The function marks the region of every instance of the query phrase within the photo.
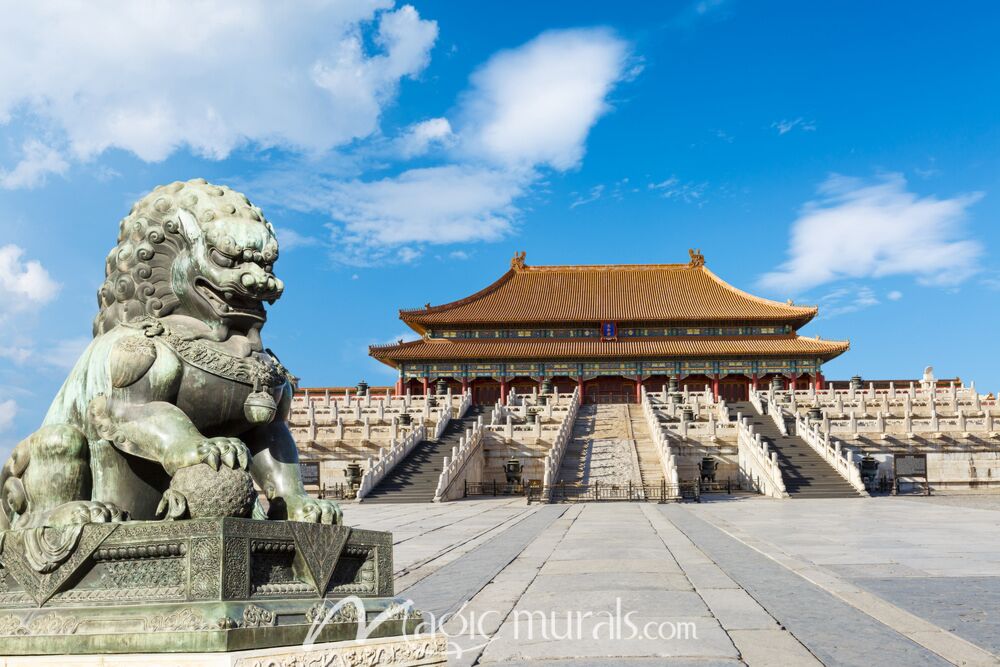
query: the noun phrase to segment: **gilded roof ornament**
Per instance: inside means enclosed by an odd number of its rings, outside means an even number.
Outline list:
[[[517,271],[524,270],[525,266],[526,251],[522,251],[515,253],[511,261],[511,269]]]
[[[690,258],[689,267],[694,268],[700,267],[705,265],[705,260],[704,256],[699,249],[689,249],[689,254]]]

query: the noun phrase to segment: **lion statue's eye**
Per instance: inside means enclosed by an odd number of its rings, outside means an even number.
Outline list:
[[[222,253],[218,250],[213,248],[210,252],[210,256],[213,262],[218,266],[224,268],[233,268],[236,264],[236,260]]]

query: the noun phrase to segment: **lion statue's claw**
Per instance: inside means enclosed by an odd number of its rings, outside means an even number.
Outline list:
[[[173,489],[168,489],[164,494],[156,510],[155,515],[159,518],[162,514],[166,520],[173,520],[181,518],[187,513],[187,501],[183,494]]]
[[[306,496],[288,500],[288,520],[310,523],[317,523],[331,525],[341,525],[343,520],[342,511],[338,503],[331,501]]]
[[[237,438],[221,437],[208,439],[198,447],[199,462],[207,463],[215,470],[219,470],[220,462],[233,469],[239,468],[244,470],[248,469],[250,457],[249,452],[245,444]]]

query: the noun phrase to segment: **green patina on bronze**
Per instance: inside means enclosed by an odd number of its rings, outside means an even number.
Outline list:
[[[279,249],[273,227],[243,194],[198,179],[161,186],[138,202],[120,224],[117,244],[108,255],[93,339],[62,386],[39,429],[17,445],[0,474],[0,641],[9,653],[223,650],[301,642],[319,600],[351,594],[366,597],[365,608],[376,612],[393,603],[390,535],[343,528],[338,504],[307,496],[300,478],[296,446],[286,423],[292,395],[288,372],[260,339],[267,304],[281,297],[284,286],[273,272]],[[405,612],[380,632],[399,634],[416,622]],[[324,640],[355,636],[344,625],[324,631]],[[267,511],[257,501],[257,487],[267,496]]]

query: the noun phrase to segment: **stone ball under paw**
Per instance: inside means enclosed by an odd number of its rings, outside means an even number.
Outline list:
[[[172,479],[170,488],[184,496],[187,502],[188,512],[191,518],[249,517],[253,510],[256,494],[251,476],[247,471],[221,466],[217,471],[207,464],[201,464],[179,469]]]

